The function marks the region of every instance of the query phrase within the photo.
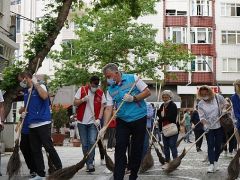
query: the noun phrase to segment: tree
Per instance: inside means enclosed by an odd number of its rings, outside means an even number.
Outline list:
[[[17,97],[22,89],[18,84],[17,78],[17,74],[23,70],[27,70],[34,73],[39,59],[39,67],[41,67],[43,61],[49,52],[54,43],[68,16],[70,8],[78,8],[80,11],[84,6],[83,0],[49,0],[50,2],[47,6],[48,11],[47,12],[39,23],[41,29],[34,32],[30,32],[28,35],[28,41],[25,45],[26,49],[24,55],[26,63],[19,62],[15,62],[3,71],[3,80],[0,85],[1,89],[7,91],[4,95],[4,99],[5,117],[9,114],[11,107],[12,103]],[[102,8],[115,5],[120,8],[126,4],[127,6],[131,7],[131,14],[137,17],[137,14],[141,14],[142,10],[138,8],[138,0],[125,0],[121,1],[105,0],[101,0],[96,4],[94,4],[95,1],[93,0],[93,6],[96,11]]]
[[[88,81],[88,77],[93,73],[100,75],[101,68],[108,63],[113,62],[118,64],[123,71],[137,73],[145,77],[149,77],[153,79],[157,79],[156,72],[156,68],[161,69],[165,65],[172,64],[177,66],[178,61],[182,60],[186,62],[186,63],[192,59],[185,48],[181,45],[172,43],[168,41],[161,43],[157,43],[155,40],[157,30],[152,28],[152,25],[148,24],[139,24],[131,17],[131,11],[128,6],[123,6],[121,9],[117,7],[107,7],[96,11],[91,9],[86,11],[84,16],[80,18],[75,18],[75,23],[79,28],[75,31],[79,39],[72,40],[67,43],[62,44],[63,51],[57,52],[55,51],[51,53],[51,57],[62,63],[62,67],[58,69],[55,75],[55,80],[52,81],[50,88],[56,89],[60,86],[74,84],[79,85]],[[145,12],[153,13],[154,1],[143,8]],[[157,58],[153,59],[149,58],[149,55],[153,55]]]

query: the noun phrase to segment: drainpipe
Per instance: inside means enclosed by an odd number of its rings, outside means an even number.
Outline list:
[[[188,50],[189,54],[191,52],[191,48],[190,35],[190,15],[191,7],[190,9],[191,4],[191,0],[188,0],[188,9],[187,24],[187,38],[188,46]],[[190,68],[190,71],[188,71],[188,83],[185,85],[187,86],[191,84],[192,82],[192,73]],[[191,64],[190,67],[191,68]]]

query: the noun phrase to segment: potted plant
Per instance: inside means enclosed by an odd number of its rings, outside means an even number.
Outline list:
[[[53,133],[52,136],[54,145],[63,145],[64,137],[65,139],[65,134],[61,134],[60,132],[60,128],[64,127],[65,125],[69,120],[67,109],[63,109],[65,108],[63,106],[59,104],[60,105],[54,105],[52,109],[52,114],[53,124],[56,129],[56,133]]]

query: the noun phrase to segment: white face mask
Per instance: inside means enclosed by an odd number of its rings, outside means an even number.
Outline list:
[[[209,96],[204,96],[206,97],[201,98],[206,101],[207,100],[209,99]]]
[[[27,88],[27,83],[25,81],[21,81],[20,84],[21,87],[23,88]]]
[[[91,87],[90,90],[91,88],[91,92],[95,93],[97,91],[97,87]]]

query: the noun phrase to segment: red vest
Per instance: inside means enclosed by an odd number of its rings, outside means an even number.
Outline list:
[[[101,108],[103,91],[101,89],[97,89],[96,93],[95,91],[94,100],[94,109],[95,119],[96,121],[99,117],[100,110]],[[88,102],[84,102],[80,104],[77,109],[77,120],[81,122],[82,122],[86,106],[86,103]],[[81,89],[81,95],[80,97],[82,98],[86,96],[88,94],[89,86],[83,86]]]

